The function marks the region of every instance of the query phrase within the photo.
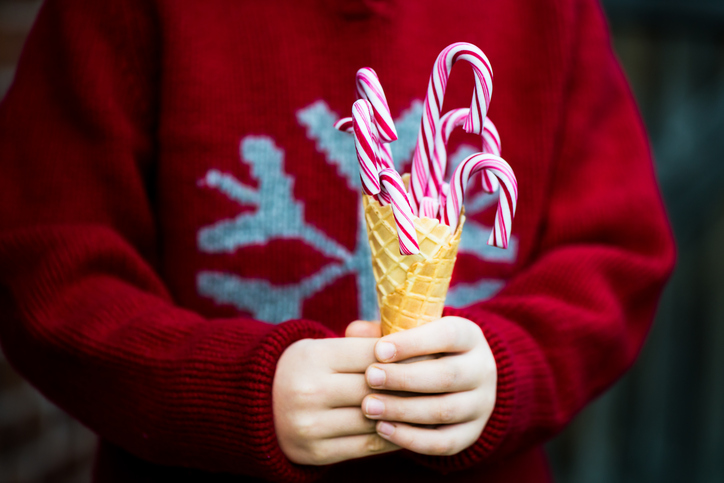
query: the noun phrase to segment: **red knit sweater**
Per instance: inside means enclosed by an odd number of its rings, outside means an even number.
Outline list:
[[[301,1],[47,0],[28,40],[13,84],[0,109],[0,337],[8,360],[45,395],[100,435],[102,442],[95,476],[99,481],[212,480],[205,472],[240,474],[271,480],[394,481],[435,479],[444,471],[447,481],[544,481],[549,477],[539,446],[563,427],[581,407],[606,388],[631,365],[647,333],[660,290],[673,265],[674,252],[639,115],[610,47],[603,16],[593,0],[530,1],[334,0]],[[433,457],[399,453],[322,468],[295,466],[281,453],[274,434],[271,389],[276,362],[287,346],[302,338],[332,337],[357,317],[374,317],[375,299],[360,210],[360,195],[352,139],[332,129],[333,121],[352,112],[355,70],[373,66],[384,85],[400,137],[392,152],[401,166],[409,162],[430,70],[438,51],[455,40],[478,44],[491,60],[496,79],[489,115],[501,131],[503,155],[517,173],[520,195],[511,248],[507,252],[484,246],[494,211],[485,196],[468,201],[469,220],[451,290],[449,314],[461,315],[481,325],[499,366],[496,409],[478,442],[457,456]],[[473,75],[464,64],[454,69],[444,110],[469,104]],[[451,157],[458,157],[477,139],[458,135],[451,145]]]

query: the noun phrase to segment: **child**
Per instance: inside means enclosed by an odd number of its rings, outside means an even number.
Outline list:
[[[394,1],[230,2],[47,0],[28,40],[12,86],[0,109],[0,272],[3,319],[0,336],[8,360],[46,396],[96,432],[102,438],[95,469],[95,481],[220,480],[227,474],[279,481],[437,480],[442,471],[450,481],[548,481],[541,444],[562,428],[580,408],[616,380],[633,361],[645,337],[661,289],[674,263],[673,243],[655,182],[646,140],[628,88],[611,51],[602,14],[594,0],[477,2]],[[448,308],[439,322],[381,339],[376,325],[351,320],[374,317],[374,297],[351,139],[331,126],[354,102],[353,75],[360,66],[374,67],[384,85],[401,139],[393,146],[396,161],[409,161],[430,69],[439,50],[457,40],[479,45],[493,64],[495,92],[489,113],[502,135],[503,155],[517,173],[520,195],[510,252],[485,250],[482,225],[490,224],[491,210],[471,212],[449,299],[461,308]],[[445,110],[468,105],[472,85],[469,70],[452,76]],[[443,357],[404,365],[394,362],[433,352]]]

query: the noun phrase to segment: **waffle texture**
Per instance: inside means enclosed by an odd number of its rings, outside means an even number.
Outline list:
[[[446,296],[451,280],[465,217],[461,217],[460,222],[454,234],[448,226],[430,218],[416,218],[414,222],[420,249],[418,254],[407,256],[400,254],[394,214],[390,205],[382,206],[372,197],[363,195],[365,218],[380,311],[383,335],[409,329],[440,318],[443,312]]]

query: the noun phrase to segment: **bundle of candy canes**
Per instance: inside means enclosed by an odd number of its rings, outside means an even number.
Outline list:
[[[397,230],[401,255],[411,255],[420,252],[414,222],[415,217],[428,217],[448,225],[453,233],[457,229],[468,183],[472,175],[481,174],[483,189],[489,193],[500,192],[493,230],[487,244],[507,249],[517,202],[517,182],[511,167],[500,157],[501,144],[497,129],[487,116],[491,98],[493,73],[488,59],[480,49],[472,44],[459,42],[446,47],[435,61],[423,107],[423,115],[412,162],[409,192],[399,174],[395,169],[389,144],[398,139],[387,101],[378,77],[373,69],[366,67],[357,71],[356,82],[358,100],[353,104],[352,117],[343,118],[335,124],[336,128],[354,135],[363,191],[377,200],[383,206],[391,203]],[[473,68],[475,84],[470,108],[454,109],[440,116],[448,80],[453,66],[459,60],[466,60]],[[466,132],[481,135],[481,151],[465,158],[456,168],[449,183],[444,180],[447,167],[447,142],[454,129],[461,126]]]

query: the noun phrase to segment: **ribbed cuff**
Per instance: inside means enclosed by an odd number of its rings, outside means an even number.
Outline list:
[[[257,371],[256,384],[251,387],[246,409],[254,423],[248,438],[254,443],[255,458],[264,469],[264,477],[270,481],[307,483],[316,479],[326,470],[321,467],[297,465],[293,463],[285,456],[280,447],[275,433],[272,394],[273,382],[278,360],[286,348],[296,341],[307,338],[317,339],[335,337],[333,332],[320,324],[303,320],[296,320],[281,324],[263,338],[256,350],[251,362],[252,368]]]

